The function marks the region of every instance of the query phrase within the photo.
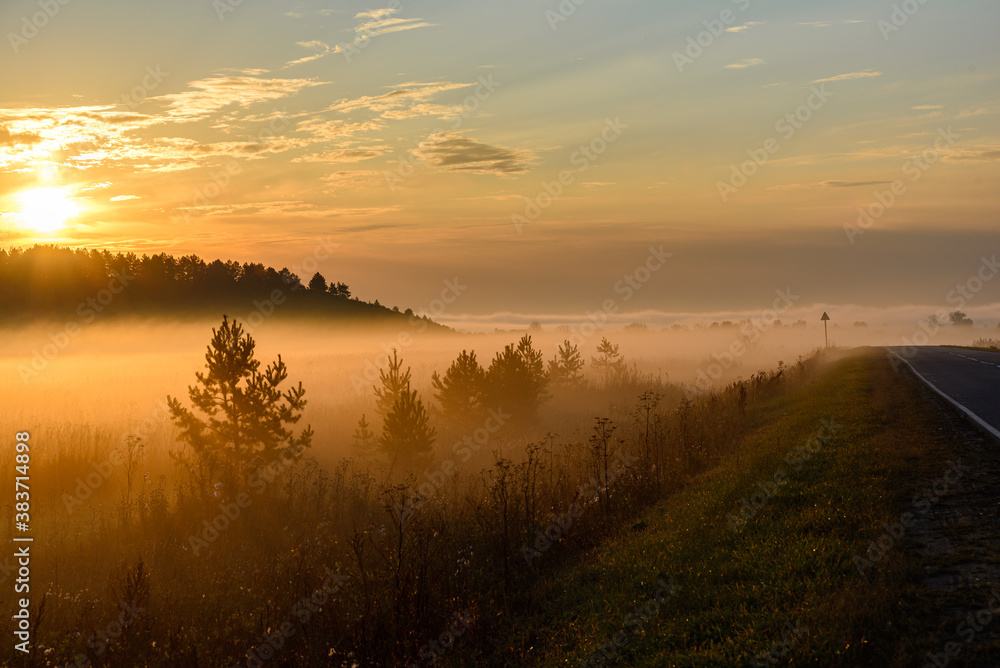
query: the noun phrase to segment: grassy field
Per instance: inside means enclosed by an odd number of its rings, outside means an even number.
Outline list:
[[[944,471],[946,455],[932,413],[914,385],[892,371],[883,351],[862,349],[836,363],[822,378],[806,387],[771,401],[762,425],[739,450],[678,495],[660,503],[631,528],[535,591],[538,614],[522,619],[513,637],[514,649],[538,665],[610,665],[703,666],[780,665],[891,666],[924,665],[926,654],[944,642],[936,630],[949,628],[919,583],[923,565],[909,543],[909,518],[903,516],[921,479]],[[885,550],[868,553],[869,542],[881,539]]]

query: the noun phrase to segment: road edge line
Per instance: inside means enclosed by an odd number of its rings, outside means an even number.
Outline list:
[[[940,396],[964,413],[964,414],[1000,441],[1000,431],[985,421],[966,407],[945,393],[928,380],[917,371],[910,362],[902,357],[897,353],[891,350],[885,349],[892,355],[908,366],[913,373],[925,384]]]

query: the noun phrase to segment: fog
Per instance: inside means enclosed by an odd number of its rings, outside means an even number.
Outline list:
[[[618,345],[626,363],[650,378],[685,386],[686,392],[693,393],[785,363],[790,364],[825,343],[822,324],[770,324],[762,319],[742,326],[705,323],[685,329],[563,327],[483,333],[426,334],[416,320],[412,326],[353,327],[313,321],[280,321],[276,319],[248,329],[257,342],[257,357],[264,365],[280,355],[288,367],[290,381],[304,385],[308,402],[302,421],[317,431],[312,453],[326,465],[350,454],[351,435],[361,415],[374,413],[373,387],[394,348],[412,370],[413,386],[428,405],[435,405],[430,379],[435,371],[442,373],[462,350],[474,350],[484,367],[504,347],[528,333],[549,361],[565,339],[577,345],[588,367],[583,371],[588,382],[599,383],[588,362],[603,337]],[[163,407],[167,394],[187,400],[187,387],[195,382],[195,373],[204,369],[204,355],[216,321],[143,320],[94,323],[69,336],[61,322],[6,329],[0,343],[0,376],[5,410],[0,420],[6,430],[41,428],[53,434],[80,429],[115,441],[128,432],[142,435],[152,447],[153,462],[167,469],[166,450],[176,447],[176,435]],[[841,347],[922,344],[971,344],[975,338],[995,336],[995,330],[983,327],[932,327],[924,323],[907,327],[831,326],[830,345]],[[542,409],[542,430],[557,409],[547,406]]]

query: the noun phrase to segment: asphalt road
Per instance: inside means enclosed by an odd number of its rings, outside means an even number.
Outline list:
[[[893,347],[887,349],[908,364],[917,375],[934,390],[1000,440],[1000,352],[988,352],[948,347],[928,346],[907,348]]]

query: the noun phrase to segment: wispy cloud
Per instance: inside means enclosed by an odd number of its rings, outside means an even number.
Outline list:
[[[167,106],[166,115],[170,120],[181,123],[201,120],[230,105],[237,105],[244,108],[261,102],[277,100],[294,94],[306,88],[323,85],[327,83],[313,79],[267,79],[249,76],[215,76],[203,80],[193,81],[188,84],[189,90],[156,97],[152,101],[164,102]]]
[[[726,65],[725,69],[744,69],[765,64],[766,60],[759,58],[751,58],[735,63]]]
[[[392,16],[399,12],[400,8],[381,8],[357,13],[354,18],[362,21],[353,27],[354,38],[346,43],[330,44],[317,40],[297,43],[301,47],[311,49],[314,53],[288,62],[284,67],[287,68],[317,60],[331,54],[346,53],[355,51],[367,45],[370,39],[387,34],[437,25],[418,18],[400,18]],[[304,18],[304,14],[298,12],[287,14],[296,18]],[[323,14],[328,15],[330,11],[324,10]]]
[[[825,28],[837,25],[844,25],[865,23],[867,21],[855,19],[848,20],[822,21],[804,22],[800,22],[799,25],[818,28]]]
[[[841,74],[831,77],[814,80],[808,83],[813,84],[842,81],[866,78],[872,78],[881,76],[884,73],[880,71],[864,71],[862,72],[857,72]]]
[[[762,24],[764,22],[747,22],[747,23],[740,25],[727,28],[725,31],[731,33],[739,33],[744,32],[755,26]]]
[[[943,109],[943,105],[920,105],[911,107],[912,110],[938,110]]]
[[[475,84],[444,82],[432,82],[426,83],[410,82],[399,85],[389,92],[382,95],[366,96],[351,100],[342,100],[329,107],[329,111],[346,113],[359,110],[366,110],[380,114],[384,118],[397,120],[422,115],[429,115],[445,117],[454,115],[463,110],[461,106],[448,106],[428,104],[428,100],[439,93],[468,87]]]

